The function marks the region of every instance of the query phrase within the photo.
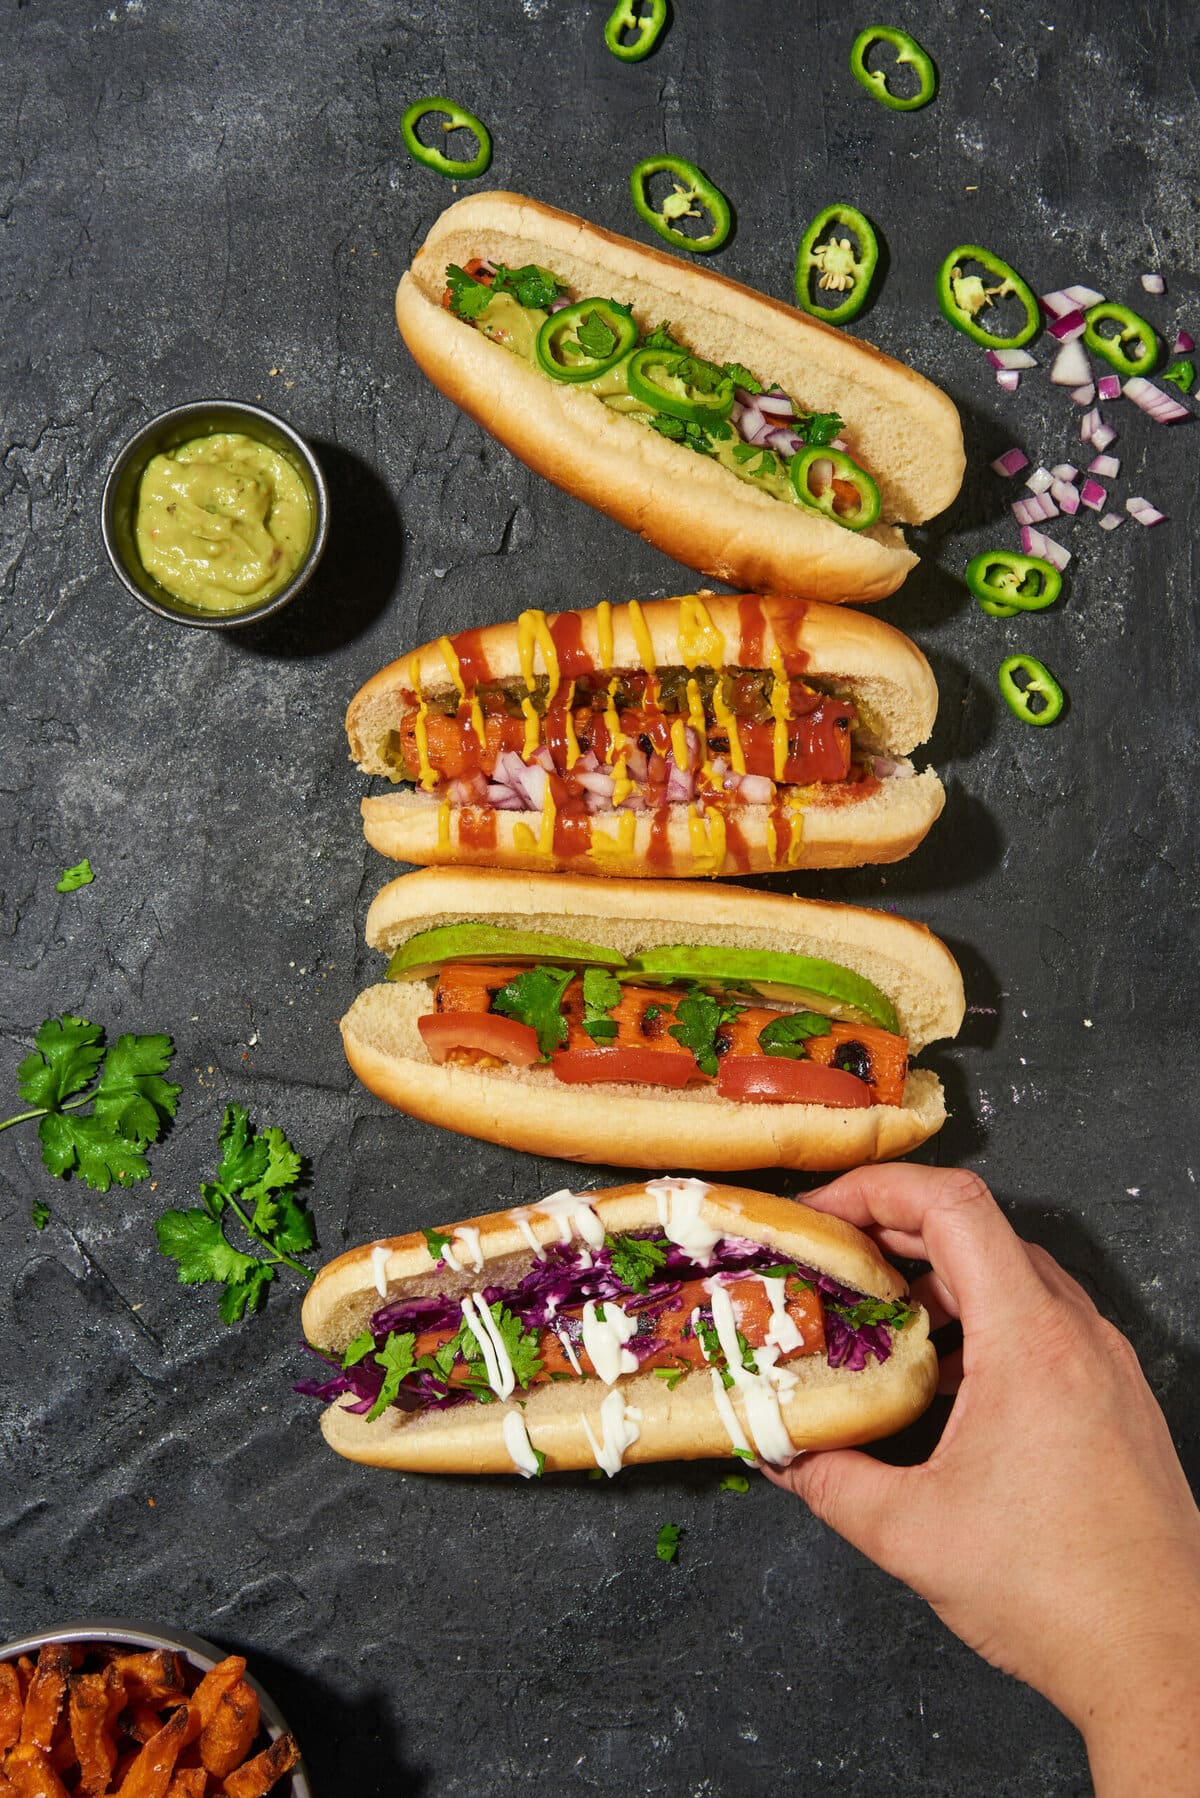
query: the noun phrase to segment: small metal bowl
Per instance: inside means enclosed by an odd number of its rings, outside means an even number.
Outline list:
[[[273,615],[291,602],[308,582],[322,555],[327,537],[329,501],[325,478],[313,451],[282,419],[257,406],[229,399],[210,399],[180,405],[150,420],[129,440],[114,460],[105,483],[101,516],[103,540],[117,578],[135,599],[159,616],[196,629],[235,629]],[[206,611],[174,596],[146,570],[138,553],[134,524],[139,485],[149,460],[198,437],[221,432],[238,432],[252,438],[284,457],[304,482],[315,527],[306,556],[287,585],[258,604],[227,612]]]
[[[50,1643],[85,1644],[101,1642],[139,1650],[171,1650],[181,1652],[193,1666],[205,1673],[227,1656],[225,1651],[204,1639],[180,1630],[164,1630],[135,1621],[106,1618],[73,1622],[0,1646],[0,1661],[14,1660],[22,1654],[33,1655],[42,1647]],[[246,1678],[258,1696],[263,1725],[272,1740],[284,1733],[293,1733],[276,1704],[247,1669]],[[272,1791],[272,1798],[314,1798],[302,1758]]]

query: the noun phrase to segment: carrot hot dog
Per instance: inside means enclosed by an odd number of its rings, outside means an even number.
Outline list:
[[[901,1427],[925,1409],[937,1379],[927,1317],[871,1242],[853,1227],[788,1200],[690,1179],[666,1178],[597,1193],[560,1192],[537,1203],[353,1250],[322,1270],[304,1304],[305,1335],[331,1366],[298,1389],[328,1403],[321,1425],[330,1445],[349,1458],[388,1467],[441,1472],[540,1472],[599,1466],[611,1476],[626,1462],[731,1455],[783,1464],[801,1450],[867,1441]]]
[[[366,773],[386,776],[398,790],[362,801],[365,832],[374,846],[397,859],[631,876],[716,875],[893,861],[911,852],[939,815],[945,795],[934,771],[917,772],[907,757],[933,730],[937,689],[923,654],[902,634],[870,616],[822,605],[702,593],[673,599],[550,614],[528,610],[514,623],[442,637],[385,668],[361,689],[347,712],[350,753]]]

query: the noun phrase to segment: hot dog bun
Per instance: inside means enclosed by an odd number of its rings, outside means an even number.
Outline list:
[[[344,1050],[354,1071],[372,1092],[401,1111],[466,1134],[556,1158],[629,1166],[675,1163],[722,1172],[767,1167],[833,1169],[902,1156],[938,1130],[947,1116],[941,1083],[930,1069],[910,1068],[902,1104],[838,1110],[824,1105],[731,1103],[706,1086],[674,1090],[626,1084],[563,1085],[548,1068],[481,1068],[432,1062],[420,1036],[416,1019],[434,1008],[431,982],[377,984],[360,995],[341,1022]],[[629,954],[675,943],[781,950],[833,961],[869,979],[891,999],[912,1052],[957,1032],[965,1009],[961,975],[947,948],[924,927],[884,912],[718,886],[615,880],[598,883],[571,876],[500,874],[464,868],[417,872],[392,881],[374,900],[367,918],[367,941],[389,954],[416,932],[469,918],[593,942]]]
[[[384,1467],[426,1472],[493,1473],[513,1471],[513,1460],[504,1438],[505,1414],[519,1408],[531,1440],[552,1472],[595,1465],[583,1420],[600,1439],[600,1407],[611,1388],[594,1379],[533,1387],[517,1401],[410,1414],[392,1407],[372,1423],[334,1403],[322,1415],[322,1430],[330,1446],[349,1459]],[[384,1302],[375,1273],[379,1268],[388,1302],[405,1294],[459,1294],[518,1279],[533,1264],[529,1243],[509,1211],[468,1220],[478,1232],[482,1269],[458,1274],[434,1263],[421,1233],[355,1249],[322,1269],[303,1303],[303,1325],[309,1342],[340,1355]],[[924,1311],[918,1307],[908,1325],[892,1333],[892,1355],[853,1374],[816,1355],[791,1362],[800,1383],[779,1401],[786,1430],[796,1451],[868,1442],[903,1428],[924,1411],[936,1388],[937,1364]],[[723,1235],[751,1238],[868,1296],[890,1301],[906,1294],[906,1284],[867,1237],[845,1222],[783,1198],[716,1184],[703,1190],[699,1217]],[[717,1409],[707,1369],[687,1373],[672,1390],[652,1373],[623,1376],[618,1383],[628,1404],[642,1413],[637,1440],[624,1451],[625,1463],[729,1456],[731,1439]],[[643,1185],[632,1185],[582,1194],[608,1232],[652,1230],[662,1222],[659,1205]],[[542,1245],[561,1240],[557,1221],[531,1207],[518,1212]],[[735,1388],[729,1395],[743,1430],[748,1422],[741,1395]]]
[[[834,603],[879,599],[896,590],[916,561],[898,527],[941,513],[959,491],[965,464],[958,414],[948,397],[921,376],[866,343],[719,275],[516,194],[486,191],[460,200],[442,214],[398,286],[395,315],[408,349],[431,381],[538,473],[627,526],[682,563],[733,585]],[[881,521],[861,534],[754,488],[724,467],[622,417],[593,395],[547,377],[442,307],[446,268],[481,255],[516,267],[532,262],[551,269],[577,298],[604,297],[629,305],[645,330],[669,320],[689,350],[718,363],[736,361],[781,385],[804,411],[840,411],[851,453],[879,484],[882,501]]]
[[[365,836],[380,852],[399,860],[541,870],[554,868],[628,877],[737,874],[806,867],[841,867],[899,860],[918,845],[942,810],[945,791],[933,770],[915,774],[905,758],[932,733],[938,690],[926,659],[913,641],[879,619],[843,608],[743,595],[701,594],[552,615],[528,612],[518,622],[495,625],[422,646],[374,675],[351,701],[346,722],[351,754],[364,772],[398,778],[388,742],[415,710],[414,682],[429,700],[454,692],[451,665],[483,669],[492,681],[521,681],[524,666],[548,674],[545,646],[571,626],[572,665],[584,658],[596,669],[643,668],[650,648],[655,666],[782,666],[831,693],[854,698],[862,717],[855,744],[899,767],[878,785],[791,787],[785,814],[765,805],[737,807],[734,831],[698,826],[685,803],[669,806],[665,819],[597,812],[586,835],[541,834],[539,815],[489,811],[486,833],[458,807],[441,811],[435,797],[415,788],[362,801]]]

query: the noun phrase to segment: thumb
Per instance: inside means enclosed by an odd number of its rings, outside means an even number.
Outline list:
[[[856,1450],[831,1450],[806,1453],[785,1468],[762,1467],[767,1479],[799,1496],[816,1517],[878,1564],[893,1572],[898,1570],[890,1565],[888,1551],[895,1542],[895,1522],[903,1511],[903,1490],[912,1470],[895,1467]]]

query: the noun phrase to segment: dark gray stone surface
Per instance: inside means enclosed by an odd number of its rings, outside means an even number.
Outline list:
[[[362,845],[340,717],[359,681],[408,644],[517,611],[687,590],[687,573],[525,471],[430,389],[408,360],[390,318],[394,280],[451,191],[404,156],[398,117],[412,97],[448,91],[490,121],[497,149],[489,177],[637,234],[624,183],[633,160],[662,147],[698,160],[731,194],[739,226],[717,267],[783,296],[802,224],[835,197],[865,204],[886,236],[891,266],[864,333],[944,383],[963,409],[971,464],[961,500],[923,535],[928,559],[883,613],[923,643],[943,688],[933,757],[952,791],[944,821],[902,868],[805,881],[806,890],[897,905],[942,932],[962,954],[972,1011],[958,1045],[937,1053],[956,1115],[930,1153],[974,1166],[1132,1335],[1197,1474],[1195,1094],[1195,431],[1160,429],[1121,403],[1118,494],[1147,493],[1172,522],[1103,537],[1087,514],[1061,533],[1076,553],[1062,607],[1014,626],[982,617],[957,578],[969,553],[1017,539],[988,460],[1013,441],[1042,461],[1078,460],[1076,409],[1037,374],[1011,399],[932,305],[933,269],[964,238],[1010,254],[1040,289],[1084,279],[1138,306],[1140,271],[1162,266],[1171,291],[1145,310],[1197,333],[1195,25],[1189,5],[905,3],[898,16],[938,57],[941,95],[919,115],[887,113],[850,81],[845,56],[863,15],[763,1],[680,0],[659,53],[633,69],[603,51],[604,3],[329,0],[234,7],[225,0],[8,0],[0,81],[0,213],[5,251],[0,556],[5,741],[0,803],[4,1062],[14,1068],[40,1019],[68,1008],[119,1029],[171,1029],[185,1091],[151,1184],[102,1197],[48,1178],[28,1127],[0,1138],[0,1631],[10,1636],[87,1611],[170,1619],[246,1651],[300,1729],[321,1792],[498,1798],[538,1780],[545,1793],[1067,1794],[1088,1788],[1080,1741],[1040,1700],[971,1657],[922,1606],[761,1481],[743,1498],[720,1495],[715,1464],[527,1485],[385,1477],[335,1461],[289,1383],[301,1372],[296,1295],[280,1283],[261,1317],[227,1331],[208,1292],[178,1288],[153,1243],[155,1214],[194,1199],[228,1098],[286,1130],[307,1156],[323,1251],[561,1184],[572,1172],[388,1116],[348,1078],[334,1021],[378,966],[360,944],[364,904],[392,870]],[[98,499],[108,461],[130,430],[162,405],[218,391],[274,405],[320,446],[334,490],[334,533],[318,585],[289,614],[242,637],[187,633],[140,612],[109,578],[98,533]],[[1070,689],[1070,713],[1053,732],[1023,730],[996,701],[993,670],[1011,645],[1041,653]],[[677,1565],[656,1561],[653,1538],[667,1518],[687,1529]],[[56,875],[87,853],[96,884],[60,898]],[[34,1197],[54,1210],[43,1235],[29,1226]]]

